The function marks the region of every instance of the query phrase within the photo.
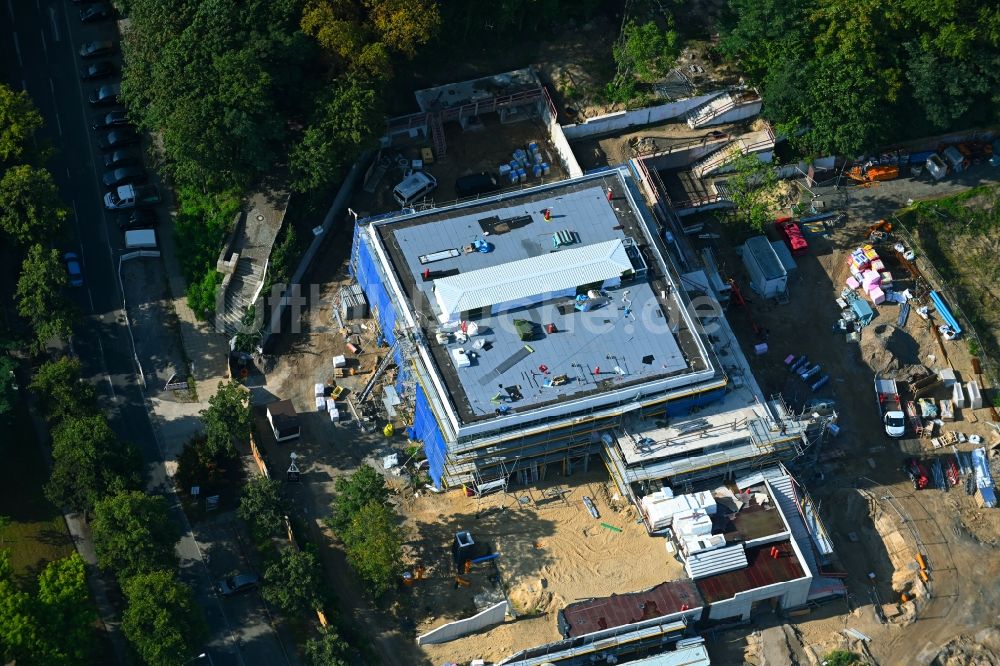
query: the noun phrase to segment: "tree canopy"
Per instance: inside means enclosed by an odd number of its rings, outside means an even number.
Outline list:
[[[64,291],[68,283],[66,272],[57,250],[44,248],[38,244],[31,246],[23,263],[16,291],[18,313],[30,321],[35,332],[37,342],[41,346],[53,338],[66,339],[71,335],[76,313],[70,301],[66,298]]]
[[[121,44],[125,60],[122,83],[122,98],[144,127],[161,133],[170,171],[178,182],[211,190],[245,186],[273,164],[287,136],[282,112],[295,107],[301,99],[300,82],[312,50],[308,39],[297,29],[302,7],[298,1],[262,2],[187,0],[165,4],[159,0],[130,0],[130,28]]]
[[[50,242],[63,236],[63,223],[68,213],[60,201],[58,191],[50,173],[46,169],[21,164],[7,168],[0,179],[0,228],[14,240],[23,245],[42,242]]]
[[[233,450],[233,439],[248,440],[251,426],[251,409],[249,403],[249,396],[245,388],[236,381],[231,381],[226,383],[220,382],[216,394],[209,399],[209,407],[200,412],[205,429],[207,451],[212,454]]]
[[[320,629],[317,637],[311,638],[305,643],[304,650],[305,661],[308,666],[347,666],[352,663],[351,659],[352,655],[350,647],[341,637],[335,627],[331,625]]]
[[[189,588],[177,580],[175,575],[166,571],[155,571],[137,575],[125,581],[122,587],[127,603],[122,618],[122,629],[125,636],[145,662],[151,666],[180,666],[196,656],[208,634],[204,617]]]
[[[52,429],[52,451],[53,465],[51,475],[44,489],[46,497],[56,505],[78,511],[89,512],[99,500],[118,491],[139,488],[142,482],[142,464],[135,446],[121,442],[109,426],[104,416],[98,415],[66,417]]]
[[[264,539],[276,534],[282,529],[284,512],[283,502],[280,494],[281,482],[277,480],[261,476],[254,476],[244,487],[237,512],[238,516],[248,523],[256,538]]]
[[[402,563],[402,534],[396,515],[386,503],[369,502],[353,515],[350,523],[341,537],[345,545],[347,558],[350,565],[362,577],[373,596],[378,597],[395,587],[401,573]]]
[[[388,499],[388,488],[384,479],[371,465],[363,464],[352,475],[339,477],[335,484],[336,495],[332,503],[332,515],[329,520],[330,526],[338,535],[342,535],[347,529],[355,515],[366,505],[370,503],[384,504]]]
[[[59,664],[91,664],[96,640],[93,624],[96,618],[86,581],[84,562],[77,553],[48,563],[38,576],[36,595],[20,589],[13,580],[8,551],[0,549],[0,656],[4,661],[55,666]]]
[[[47,415],[52,420],[58,421],[68,416],[83,416],[93,413],[96,405],[96,391],[92,385],[82,380],[82,369],[79,359],[68,356],[64,356],[54,360],[45,361],[35,372],[31,380],[30,389],[38,396]]]
[[[322,585],[322,575],[317,557],[310,551],[287,547],[281,550],[279,557],[266,567],[263,577],[262,595],[266,601],[275,605],[290,615],[316,610],[320,605],[319,591]]]
[[[139,491],[129,491],[103,498],[95,504],[92,525],[93,540],[100,567],[123,579],[142,572],[173,569],[179,565],[174,547],[180,537],[177,528],[170,518],[165,500],[160,496],[151,496]]]
[[[0,83],[0,167],[13,164],[26,162],[30,154],[32,141],[37,130],[43,126],[43,118],[25,91],[15,91],[5,84]]]
[[[787,132],[802,153],[816,155],[828,153],[855,154],[885,142],[997,121],[1000,95],[1000,5],[969,0],[935,3],[922,0],[876,0],[862,4],[828,0],[730,0],[721,49],[737,60],[751,83],[760,87],[764,100],[764,114]]]

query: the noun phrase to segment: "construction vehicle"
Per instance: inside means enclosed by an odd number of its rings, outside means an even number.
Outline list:
[[[870,240],[877,241],[882,241],[887,240],[892,229],[892,225],[891,222],[881,219],[875,224],[868,226],[867,236]]]
[[[895,438],[900,438],[904,436],[906,431],[906,420],[900,401],[897,382],[893,379],[881,379],[876,375],[874,382],[879,408],[886,434]]]
[[[896,165],[881,165],[866,164],[853,167],[847,170],[846,175],[853,180],[863,183],[895,180],[899,175],[899,167]]]
[[[927,488],[930,480],[925,467],[921,461],[915,457],[906,458],[904,465],[904,470],[912,482],[914,489],[919,490]]]

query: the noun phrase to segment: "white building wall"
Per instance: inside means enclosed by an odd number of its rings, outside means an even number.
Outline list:
[[[675,101],[656,106],[617,112],[587,119],[581,123],[562,126],[566,139],[573,140],[613,132],[635,126],[657,123],[676,118],[722,94],[724,90],[708,94]]]
[[[778,598],[781,609],[786,609],[804,605],[807,601],[811,577],[807,576],[796,580],[774,584],[738,593],[731,599],[710,604],[709,613],[709,619],[716,620],[739,618],[744,620],[749,619],[752,606],[754,602]]]

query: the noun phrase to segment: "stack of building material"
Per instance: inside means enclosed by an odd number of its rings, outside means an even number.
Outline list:
[[[696,553],[717,549],[726,545],[726,539],[724,534],[710,534],[694,536],[682,539],[682,550],[686,557]]]
[[[685,561],[685,568],[689,576],[694,580],[748,567],[748,562],[743,544],[738,544],[730,547],[717,549],[692,555]]]
[[[961,383],[956,381],[953,385],[953,392],[952,401],[956,408],[961,408],[965,406],[965,400],[963,388]]]
[[[974,380],[968,382],[966,388],[969,398],[969,404],[970,408],[975,409],[981,408],[983,404],[981,392],[977,382]]]
[[[662,491],[645,496],[640,502],[641,507],[649,525],[651,531],[659,531],[673,526],[675,517],[681,514],[701,513],[707,517],[710,525],[711,521],[710,516],[715,514],[717,510],[716,500],[709,491],[673,496],[668,488]]]
[[[673,529],[675,534],[681,539],[697,536],[706,536],[712,533],[712,517],[703,511],[688,511],[673,515]]]
[[[972,465],[975,475],[975,480],[977,492],[977,501],[982,508],[992,508],[996,506],[996,496],[994,483],[990,471],[989,462],[985,448],[981,447],[973,450],[971,454]]]

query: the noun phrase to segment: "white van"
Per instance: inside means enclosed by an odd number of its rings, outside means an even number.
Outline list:
[[[139,229],[137,230],[130,230],[125,232],[125,249],[157,249],[157,239],[155,230],[151,229]]]
[[[395,199],[400,205],[405,207],[422,198],[437,187],[437,181],[433,176],[427,173],[417,171],[408,176],[393,189],[393,195]]]

